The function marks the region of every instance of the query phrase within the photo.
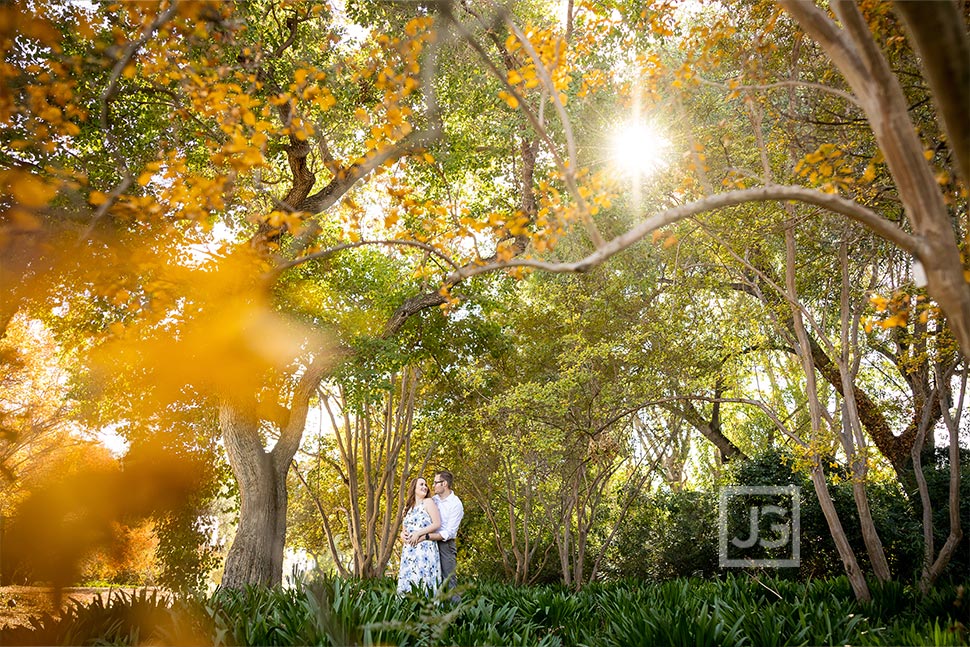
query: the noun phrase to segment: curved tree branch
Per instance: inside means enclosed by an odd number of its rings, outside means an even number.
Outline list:
[[[867,227],[877,235],[922,258],[929,252],[922,240],[909,234],[893,223],[883,218],[873,211],[855,202],[839,196],[800,186],[790,185],[768,185],[761,187],[732,191],[711,196],[666,210],[648,217],[639,224],[579,261],[558,263],[527,259],[517,259],[466,268],[448,279],[453,282],[497,269],[512,267],[528,267],[553,272],[585,272],[601,264],[611,257],[637,243],[654,230],[702,213],[747,203],[792,200],[813,204],[847,217]]]

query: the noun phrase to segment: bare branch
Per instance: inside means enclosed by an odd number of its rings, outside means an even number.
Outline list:
[[[767,84],[748,84],[733,86],[723,82],[708,80],[701,77],[695,77],[704,85],[728,90],[741,92],[759,90],[769,90],[779,88],[790,88],[805,87],[815,89],[841,98],[861,109],[862,107],[857,97],[846,91],[823,84],[815,82],[800,80],[781,81]]]
[[[800,186],[788,185],[770,185],[761,187],[732,191],[719,194],[662,211],[647,218],[624,234],[613,239],[586,257],[577,261],[557,263],[528,259],[517,259],[466,268],[447,279],[453,283],[462,279],[503,268],[526,267],[560,273],[585,272],[601,264],[611,257],[635,244],[657,229],[698,214],[747,203],[792,200],[813,204],[842,215],[862,224],[879,236],[920,257],[928,253],[925,243],[869,209],[855,202],[834,194],[830,194]]]
[[[438,258],[456,270],[460,269],[459,265],[434,246],[417,241],[389,239],[385,240],[365,240],[342,244],[282,263],[273,269],[272,274],[274,276],[288,269],[313,260],[323,260],[335,254],[345,250],[370,245],[397,246],[415,247],[421,249]]]

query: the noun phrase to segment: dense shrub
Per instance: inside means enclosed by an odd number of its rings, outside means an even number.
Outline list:
[[[743,485],[799,485],[802,489],[801,518],[801,565],[798,575],[801,579],[838,576],[843,572],[840,560],[809,476],[795,471],[792,466],[794,461],[783,451],[773,450],[734,466],[733,482]],[[922,556],[922,532],[918,498],[909,499],[897,482],[877,482],[866,485],[872,516],[886,553],[894,579],[909,582],[918,577]],[[830,492],[848,539],[863,569],[869,573],[870,568],[847,469],[834,461],[826,463],[826,475]],[[936,459],[923,467],[933,503],[937,551],[945,540],[949,530],[947,501],[949,473],[946,449],[938,449],[935,453]],[[961,501],[962,519],[970,518],[970,452],[963,451]],[[963,577],[969,570],[967,550],[959,551],[946,571],[946,577]]]
[[[641,494],[628,513],[628,519],[620,528],[603,571],[608,577],[635,578],[661,581],[681,577],[714,575],[718,569],[718,499],[709,493],[686,491],[673,492],[667,491],[655,495]]]
[[[627,577],[660,580],[696,575],[709,576],[722,572],[718,568],[718,497],[715,493],[667,492],[640,494],[615,540],[604,573],[607,577]],[[728,485],[761,486],[797,485],[801,488],[800,525],[800,568],[781,569],[776,575],[804,580],[835,577],[843,573],[841,562],[809,476],[796,470],[791,456],[780,450],[773,450],[729,466],[726,481]],[[895,580],[911,582],[918,578],[922,555],[922,533],[917,500],[909,500],[896,482],[875,482],[867,485],[870,508]],[[848,539],[865,571],[871,572],[847,470],[834,461],[827,464],[829,489]],[[949,472],[945,449],[937,452],[924,468],[933,503],[937,550],[941,547],[949,531],[947,501]],[[970,551],[966,550],[968,540],[966,536],[943,577],[958,579],[970,571]],[[963,519],[970,519],[970,452],[964,451],[962,480],[961,513]],[[728,514],[743,515],[745,510],[733,510]]]

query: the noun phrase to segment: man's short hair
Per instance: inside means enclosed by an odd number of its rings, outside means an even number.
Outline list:
[[[445,470],[441,470],[436,472],[436,476],[441,477],[439,478],[447,483],[449,489],[453,489],[453,483],[454,479],[453,474],[449,471]]]

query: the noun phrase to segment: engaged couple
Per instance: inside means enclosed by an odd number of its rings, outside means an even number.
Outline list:
[[[444,470],[435,473],[433,484],[434,496],[430,498],[427,481],[422,477],[414,478],[409,487],[401,537],[403,544],[397,590],[400,595],[416,588],[426,588],[437,589],[442,581],[447,582],[447,589],[456,587],[455,575],[457,556],[455,537],[464,514],[462,502],[453,490],[454,477],[451,472]]]

